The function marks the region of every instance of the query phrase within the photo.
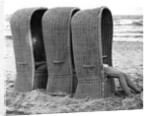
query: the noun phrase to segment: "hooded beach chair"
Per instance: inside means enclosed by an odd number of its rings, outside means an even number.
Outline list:
[[[72,19],[71,25],[72,27],[72,34],[73,50],[74,62],[77,76],[78,82],[75,95],[75,98],[83,98],[88,97],[95,98],[99,98],[111,96],[114,90],[114,83],[112,79],[107,79],[107,78],[104,74],[103,66],[103,62],[111,66],[112,64],[112,42],[113,26],[112,17],[111,13],[109,9],[105,7],[100,7],[102,8],[91,9],[80,11],[75,14]]]
[[[41,69],[40,65],[44,64],[45,61],[46,63],[45,50],[43,41],[42,28],[42,17],[45,12],[48,9],[44,8],[29,8],[25,9],[22,9],[17,11],[12,15],[10,23],[11,25],[11,32],[12,30],[14,48],[15,56],[16,61],[17,75],[15,83],[15,89],[22,92],[29,91],[33,89],[42,88],[46,88],[47,76],[47,72],[46,68],[43,70],[39,70]]]
[[[74,78],[77,76],[73,76],[74,70],[73,68],[74,66],[72,59],[71,44],[71,30],[70,32],[71,26],[71,19],[74,14],[79,10],[78,8],[68,7],[58,7],[60,8],[56,8],[50,9],[44,14],[42,24],[43,22],[43,34],[45,46],[47,63],[48,71],[48,77],[47,90],[49,93],[58,95],[59,94],[63,95],[72,93],[75,89],[73,85],[74,84],[75,84],[77,80]]]

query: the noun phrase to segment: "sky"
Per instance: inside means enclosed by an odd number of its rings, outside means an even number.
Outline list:
[[[127,14],[136,15],[140,14],[139,15],[143,14],[143,0],[4,0],[4,10],[5,14],[11,14],[15,12],[17,10],[22,8],[37,7],[45,7],[49,8],[58,7],[68,7],[66,6],[75,7],[79,7],[81,9],[98,8],[96,7],[107,6],[112,12],[112,14],[117,15],[129,15]]]

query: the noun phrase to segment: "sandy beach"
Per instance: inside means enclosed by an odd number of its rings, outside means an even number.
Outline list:
[[[61,113],[74,112],[99,111],[103,111],[108,110],[106,111],[115,110],[121,110],[138,109],[142,109],[143,107],[143,94],[138,94],[131,98],[126,97],[121,95],[120,90],[121,92],[121,88],[119,84],[118,80],[115,80],[116,87],[116,91],[117,91],[114,97],[112,97],[104,99],[97,99],[93,100],[89,98],[87,98],[79,100],[72,98],[68,96],[52,96],[44,90],[34,90],[30,92],[25,93],[21,93],[14,91],[14,83],[16,76],[15,60],[14,57],[13,44],[12,39],[6,38],[6,54],[4,58],[5,58],[6,66],[5,73],[6,81],[5,79],[6,89],[6,94],[5,94],[7,114],[9,115],[16,114],[36,114]],[[126,73],[130,76],[130,79],[140,88],[144,87],[143,86],[143,42],[139,41],[113,41],[113,66],[118,69]]]

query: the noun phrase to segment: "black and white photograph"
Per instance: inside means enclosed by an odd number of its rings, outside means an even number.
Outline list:
[[[144,41],[143,16],[144,18],[142,0],[58,0],[4,0],[2,4],[4,9],[3,34],[5,51],[4,56],[4,61],[5,65],[3,78],[4,76],[4,100],[5,114],[6,116],[21,115],[65,114],[84,113],[90,112],[90,115],[94,115],[97,111],[99,116],[101,112],[141,111],[143,110],[144,106],[143,102],[144,86],[145,77],[143,73],[143,45]]]

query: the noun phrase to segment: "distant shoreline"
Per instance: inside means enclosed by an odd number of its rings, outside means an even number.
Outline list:
[[[143,42],[143,37],[142,39],[132,38],[120,38],[122,39],[118,38],[113,38],[113,41],[120,41],[133,42]]]
[[[135,41],[143,42],[143,15],[113,15],[114,27],[113,41],[130,41],[137,42]],[[5,28],[4,35],[6,39],[12,39],[12,35],[9,22],[10,18],[11,15],[5,15]],[[133,29],[134,27],[134,31]]]
[[[132,42],[143,42],[143,38],[139,39],[140,38],[136,39],[138,38],[123,38],[119,39],[121,38],[115,38],[114,36],[113,41],[119,41]],[[8,40],[12,40],[12,36],[11,35],[7,35],[4,37]]]

